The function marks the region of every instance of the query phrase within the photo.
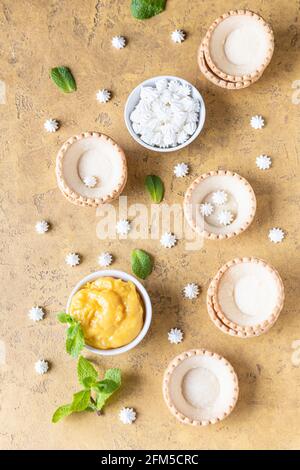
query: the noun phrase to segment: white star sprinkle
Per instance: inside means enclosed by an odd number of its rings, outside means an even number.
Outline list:
[[[102,89],[97,92],[96,97],[97,101],[101,103],[107,103],[111,98],[111,92],[109,90],[105,89]]]
[[[126,41],[125,37],[121,36],[114,36],[112,39],[112,46],[117,49],[123,49],[126,45]]]
[[[97,184],[97,179],[96,177],[91,175],[88,175],[83,178],[83,183],[84,183],[86,187],[90,188],[94,188]]]
[[[269,232],[268,236],[271,242],[275,243],[279,243],[282,242],[285,236],[285,234],[283,230],[279,228],[273,228],[269,230]]]
[[[120,421],[124,424],[132,424],[136,419],[136,413],[134,409],[132,408],[127,408],[125,407],[121,409],[119,413],[119,417]]]
[[[118,221],[116,226],[116,230],[119,235],[127,235],[131,229],[131,225],[129,221],[125,219],[122,219]]]
[[[226,226],[227,225],[231,224],[233,220],[233,215],[231,211],[227,210],[222,210],[218,215],[218,222],[221,224]]]
[[[57,120],[53,119],[49,118],[51,119],[47,119],[44,123],[44,128],[47,132],[52,133],[56,132],[58,130],[59,126],[59,124]]]
[[[160,240],[160,243],[163,247],[167,248],[171,248],[175,246],[177,242],[177,239],[175,235],[169,232],[165,232],[162,236]]]
[[[214,207],[211,203],[207,202],[200,204],[200,211],[203,217],[204,216],[210,216],[214,211]]]
[[[226,203],[228,199],[228,196],[226,192],[222,190],[218,190],[212,194],[212,198],[213,202],[217,205],[222,205]]]
[[[49,362],[43,359],[42,360],[38,360],[35,364],[35,372],[36,370],[37,374],[41,375],[46,374],[49,368]]]
[[[35,226],[35,229],[38,234],[42,234],[46,233],[49,229],[49,223],[47,221],[43,220],[42,221],[38,221]]]
[[[66,264],[70,266],[75,267],[75,266],[80,264],[80,256],[78,254],[74,253],[69,253],[65,258],[65,260]]]
[[[107,252],[104,252],[100,254],[98,258],[98,264],[102,267],[106,267],[110,266],[113,260],[113,258],[111,254]]]
[[[183,30],[177,29],[171,33],[171,38],[174,43],[182,43],[185,39],[185,32]]]
[[[272,161],[270,157],[266,155],[261,155],[256,158],[256,163],[257,167],[261,170],[265,170],[270,168],[272,163]]]
[[[174,172],[175,176],[179,178],[187,176],[189,172],[189,166],[185,163],[182,162],[182,163],[177,164],[174,168]]]
[[[252,128],[257,129],[262,129],[264,127],[265,123],[263,117],[259,115],[254,115],[256,116],[251,117],[250,124]]]
[[[168,339],[171,344],[178,344],[182,342],[183,338],[183,333],[180,329],[176,328],[172,328],[168,333]]]
[[[193,283],[189,283],[184,287],[183,292],[184,297],[189,299],[191,300],[197,298],[199,294],[199,287],[197,284]]]
[[[28,316],[30,319],[31,320],[35,322],[42,320],[45,314],[45,313],[41,307],[35,306],[28,311]]]

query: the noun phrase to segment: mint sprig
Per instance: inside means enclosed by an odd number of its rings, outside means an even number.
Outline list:
[[[147,19],[152,17],[164,11],[166,4],[166,0],[132,0],[131,3],[131,12],[134,17],[138,19]]]
[[[85,344],[84,336],[82,328],[79,322],[75,320],[72,316],[69,315],[64,312],[60,312],[57,316],[57,319],[62,323],[69,325],[66,334],[66,350],[71,356],[75,358],[79,355]]]
[[[90,411],[95,411],[99,414],[109,398],[121,387],[121,370],[116,368],[109,369],[105,372],[104,379],[99,380],[98,373],[92,364],[82,356],[80,356],[77,365],[77,372],[79,383],[84,386],[84,389],[74,394],[71,404],[61,405],[54,413],[52,417],[52,422],[56,423],[63,418],[75,412]]]
[[[153,267],[153,262],[152,258],[148,253],[143,250],[137,249],[136,249],[132,251],[131,256],[131,264],[132,270],[135,275],[141,279],[145,279],[151,274]]]
[[[50,76],[54,83],[65,93],[70,93],[76,90],[76,83],[74,78],[69,68],[64,66],[58,66],[60,67],[55,67],[51,69],[50,74]]]
[[[162,201],[164,194],[164,185],[160,177],[155,175],[147,175],[145,179],[145,185],[150,195],[152,200],[156,203],[160,203]]]

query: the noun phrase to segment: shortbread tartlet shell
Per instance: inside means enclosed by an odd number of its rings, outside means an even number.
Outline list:
[[[192,183],[188,189],[185,194],[184,201],[184,213],[187,221],[192,229],[207,239],[218,240],[228,239],[238,235],[245,231],[249,227],[253,220],[256,212],[256,199],[254,191],[252,187],[248,181],[244,178],[236,173],[226,170],[220,170],[216,171],[212,171],[205,173],[201,175]],[[199,232],[192,216],[187,208],[190,206],[192,200],[192,196],[194,189],[198,186],[200,182],[209,177],[218,175],[223,176],[227,175],[233,178],[236,178],[245,185],[251,199],[251,211],[247,220],[239,229],[232,232],[225,234],[216,234],[205,229],[203,231]]]
[[[242,337],[248,337],[257,336],[266,332],[274,325],[278,318],[283,307],[284,301],[284,288],[282,280],[277,270],[262,259],[251,257],[245,257],[243,258],[236,258],[228,262],[221,267],[211,282],[207,292],[207,308],[210,317],[213,321],[223,332]],[[222,310],[217,297],[218,286],[223,275],[231,266],[241,263],[251,263],[249,262],[259,264],[273,274],[276,279],[278,290],[278,301],[268,319],[258,324],[251,326],[243,326],[229,320]]]
[[[58,153],[56,159],[56,172],[57,184],[62,193],[68,201],[76,205],[82,206],[95,207],[112,201],[119,197],[125,187],[127,180],[127,164],[125,154],[123,150],[115,141],[105,134],[96,132],[85,132],[71,137],[63,144]],[[95,198],[83,196],[72,189],[67,183],[64,177],[63,172],[62,164],[64,156],[68,148],[75,142],[82,139],[88,138],[89,137],[94,137],[108,141],[121,156],[122,168],[120,183],[107,195],[101,198]]]
[[[194,349],[182,353],[175,357],[169,364],[164,374],[163,383],[163,396],[169,410],[175,418],[183,424],[186,424],[194,426],[205,426],[211,424],[215,424],[226,418],[233,410],[238,400],[239,390],[238,379],[234,369],[230,363],[223,357],[213,352],[208,351],[204,349]],[[234,393],[231,402],[225,412],[221,415],[214,419],[208,420],[193,420],[181,413],[174,404],[170,396],[169,387],[170,378],[175,368],[186,359],[196,355],[205,355],[213,357],[218,360],[222,361],[229,369],[234,381]]]
[[[274,34],[270,25],[259,15],[249,10],[231,10],[217,18],[212,24],[208,30],[204,38],[201,46],[204,53],[207,64],[213,73],[222,79],[230,82],[234,82],[256,81],[262,74],[271,61],[274,50]],[[232,75],[225,73],[216,66],[211,57],[209,47],[212,34],[215,29],[222,21],[230,16],[235,16],[237,15],[245,15],[253,17],[263,26],[270,43],[270,47],[264,63],[253,73],[240,76],[236,75]]]

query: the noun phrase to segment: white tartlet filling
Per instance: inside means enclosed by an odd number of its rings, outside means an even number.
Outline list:
[[[182,387],[182,392],[187,402],[189,402],[193,407],[198,408],[204,408],[212,406],[216,400],[220,392],[220,385],[218,380],[214,373],[211,371],[202,367],[196,367],[188,371],[183,378]]]
[[[251,62],[253,57],[259,53],[261,47],[259,35],[255,34],[256,33],[255,28],[251,27],[238,28],[229,33],[225,41],[224,48],[225,53],[229,61],[237,65],[243,65]]]

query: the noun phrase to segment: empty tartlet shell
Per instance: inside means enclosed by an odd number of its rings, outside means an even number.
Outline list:
[[[247,180],[241,176],[236,173],[226,170],[221,170],[217,171],[212,171],[205,173],[201,175],[192,183],[188,189],[185,194],[184,201],[184,212],[186,219],[193,230],[197,232],[201,234],[204,238],[209,239],[218,240],[231,238],[240,234],[246,230],[252,222],[254,218],[256,210],[256,198],[253,189]],[[223,176],[229,176],[234,178],[238,178],[246,187],[249,193],[251,200],[251,212],[247,220],[238,230],[224,234],[216,234],[205,230],[198,232],[198,230],[192,215],[189,210],[191,203],[193,190],[198,186],[200,182],[209,177],[218,175]]]
[[[259,76],[252,80],[249,80],[233,82],[228,80],[225,80],[219,77],[209,68],[205,58],[204,50],[202,44],[201,44],[198,51],[198,63],[200,70],[203,74],[209,81],[215,85],[225,89],[232,90],[238,90],[246,88],[256,81],[261,77]]]
[[[236,258],[228,262],[221,267],[216,275],[211,282],[208,291],[208,308],[210,309],[209,314],[213,316],[212,308],[218,320],[231,330],[241,333],[242,337],[257,336],[267,331],[278,319],[284,303],[284,287],[280,276],[277,270],[261,259],[252,257],[245,257],[243,258]],[[251,326],[242,326],[228,319],[224,313],[218,301],[217,292],[220,281],[224,273],[232,266],[241,263],[254,263],[259,264],[265,268],[275,276],[278,289],[278,301],[274,309],[269,318],[261,323]]]
[[[163,396],[169,410],[175,417],[178,420],[182,423],[194,426],[205,426],[209,424],[214,424],[226,418],[233,410],[237,402],[239,393],[238,378],[231,364],[223,357],[213,352],[208,351],[204,349],[194,349],[182,353],[174,358],[169,364],[164,374],[163,383]],[[208,420],[193,420],[182,414],[175,406],[170,396],[169,387],[170,378],[175,368],[186,359],[196,355],[205,355],[213,357],[218,360],[222,361],[229,369],[232,375],[235,387],[231,402],[225,412],[221,415],[214,419]]]
[[[273,31],[271,27],[262,17],[255,13],[249,10],[231,10],[217,18],[212,24],[208,30],[206,35],[203,40],[202,45],[206,61],[209,67],[216,75],[225,80],[233,82],[252,80],[260,77],[270,62],[274,51],[274,35]],[[246,74],[241,76],[236,75],[232,75],[225,73],[216,66],[211,57],[209,47],[212,34],[215,29],[222,21],[230,16],[235,16],[237,15],[244,15],[251,16],[257,20],[264,28],[269,39],[271,46],[268,52],[266,59],[256,71],[250,74]]]
[[[71,137],[63,144],[58,153],[56,159],[56,172],[57,184],[62,193],[66,198],[70,202],[77,205],[82,206],[96,207],[100,205],[111,201],[117,198],[123,190],[127,181],[127,164],[124,152],[120,146],[112,139],[108,136],[104,134],[96,132],[85,132]],[[121,155],[122,171],[121,181],[115,189],[104,197],[100,198],[92,198],[81,195],[75,191],[67,184],[63,174],[63,170],[62,165],[64,156],[69,147],[75,142],[82,139],[88,138],[89,137],[94,137],[108,141],[114,146],[116,151]]]

